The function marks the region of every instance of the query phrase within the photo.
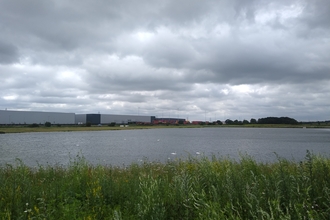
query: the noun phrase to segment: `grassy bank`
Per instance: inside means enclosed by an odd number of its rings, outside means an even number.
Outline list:
[[[80,126],[73,125],[71,126],[56,126],[46,127],[42,125],[43,126],[35,127],[21,126],[17,126],[13,125],[15,126],[0,126],[0,134],[11,133],[18,133],[39,132],[64,132],[85,131],[93,131],[114,130],[122,130],[143,129],[168,128],[194,128],[203,127],[205,126],[197,125],[168,125],[170,126],[162,125],[131,125],[127,127],[119,127],[121,126],[117,125],[114,127],[103,125],[105,126],[90,126],[92,127]]]
[[[307,152],[306,159],[301,162],[297,163],[282,159],[270,164],[259,163],[247,156],[243,156],[239,162],[224,158],[200,159],[191,158],[185,161],[171,161],[165,164],[153,162],[145,162],[141,164],[133,164],[127,167],[118,167],[92,166],[85,162],[83,158],[77,158],[67,167],[44,167],[30,168],[22,164],[15,166],[8,165],[0,168],[0,219],[330,219],[330,159],[313,155]]]
[[[330,125],[303,124],[295,125],[289,125],[281,124],[283,125],[269,124],[257,124],[235,125],[194,125],[190,124],[190,125],[137,125],[131,125],[128,127],[121,127],[118,125],[114,127],[106,126],[93,126],[89,127],[83,126],[74,126],[76,125],[68,126],[59,126],[61,127],[56,126],[48,127],[43,126],[37,127],[19,126],[12,125],[14,126],[0,126],[0,134],[11,133],[17,133],[38,132],[63,132],[86,131],[91,131],[114,130],[120,130],[141,129],[145,129],[168,128],[200,128],[231,127],[244,127],[248,128],[252,127],[263,128],[304,128],[302,127],[309,128],[330,128]]]
[[[83,126],[62,126],[58,127],[56,126],[48,127],[42,126],[38,127],[18,126],[2,126],[4,127],[0,127],[0,131],[4,133],[19,133],[38,132],[64,132],[83,131],[95,131],[108,130],[112,130],[131,129],[129,128],[123,128],[117,127],[101,126],[93,126],[89,127]]]

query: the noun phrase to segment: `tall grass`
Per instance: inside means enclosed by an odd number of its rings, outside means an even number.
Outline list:
[[[90,165],[81,156],[74,159],[68,167],[53,166],[30,168],[19,162],[16,166],[8,165],[0,168],[0,219],[330,219],[330,159],[307,152],[305,160],[300,162],[294,162],[279,158],[275,163],[261,163],[248,156],[243,156],[239,162],[227,158],[205,157],[199,159],[191,157],[187,160],[170,161],[166,163],[150,162],[146,161],[140,164],[133,164],[127,167],[95,166]]]

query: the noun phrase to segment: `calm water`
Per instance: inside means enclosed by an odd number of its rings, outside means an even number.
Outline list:
[[[289,159],[300,160],[304,159],[307,150],[317,154],[322,154],[330,157],[330,129],[310,129],[258,128],[201,128],[191,129],[180,128],[176,129],[158,129],[114,131],[79,132],[37,133],[5,134],[0,134],[0,165],[9,164],[15,164],[16,158],[20,159],[29,166],[58,164],[65,165],[78,155],[83,155],[91,164],[130,165],[133,161],[138,163],[146,159],[150,161],[164,161],[191,156],[195,157],[215,155],[220,156],[228,156],[234,159],[239,159],[239,153],[253,156],[257,160],[266,162],[276,160],[275,151],[278,156]],[[195,153],[200,151],[200,155]]]

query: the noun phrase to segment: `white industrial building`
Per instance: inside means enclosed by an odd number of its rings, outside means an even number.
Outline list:
[[[76,114],[76,124],[84,124],[88,122],[90,122],[95,125],[98,124],[108,124],[112,123],[121,124],[136,123],[140,122],[145,123],[152,123],[155,118],[154,116],[150,116],[130,115],[124,115],[104,114]]]
[[[4,110],[0,110],[0,124],[34,124],[32,123],[40,124],[44,124],[45,122],[49,122],[52,124],[75,124],[75,114],[73,113],[66,113],[48,112],[26,111],[20,111]]]
[[[112,123],[121,124],[126,124],[135,122],[148,123],[152,123],[155,118],[154,116],[127,115],[101,114],[84,114],[66,113],[48,112],[26,111],[0,110],[0,125],[4,125],[15,124],[17,125],[22,124],[44,124],[45,122],[49,122],[52,124],[61,124],[65,125],[76,124],[86,124],[88,121],[95,125],[102,124],[108,124]]]

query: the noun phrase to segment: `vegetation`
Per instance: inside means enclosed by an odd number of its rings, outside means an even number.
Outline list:
[[[296,125],[299,123],[295,119],[287,117],[268,117],[264,118],[261,118],[257,120],[253,118],[249,121],[244,119],[245,120],[241,121],[228,119],[224,122],[228,125],[237,125],[256,124],[283,124]]]
[[[258,123],[261,124],[298,124],[298,123],[295,119],[287,117],[279,117],[281,118],[275,117],[269,117],[265,118],[262,118],[258,119]]]
[[[51,127],[51,122],[45,122],[45,127]]]
[[[279,158],[277,162],[268,164],[257,162],[252,158],[244,155],[239,162],[225,158],[191,158],[185,161],[169,161],[165,164],[145,161],[140,164],[133,164],[127,167],[95,166],[89,165],[83,158],[77,157],[67,168],[63,166],[30,168],[21,163],[14,166],[8,165],[0,168],[0,219],[7,219],[330,219],[330,159],[314,155],[307,152],[306,159],[298,163]]]
[[[252,123],[246,124],[227,124],[223,125],[220,123],[210,123],[208,124],[204,123],[199,125],[189,124],[185,124],[183,125],[179,124],[175,125],[167,124],[155,125],[151,124],[145,125],[135,124],[137,125],[131,125],[128,127],[120,127],[119,125],[99,126],[92,126],[88,127],[85,125],[59,125],[48,127],[36,125],[18,125],[0,126],[0,134],[11,133],[37,132],[60,132],[83,131],[89,131],[112,130],[120,130],[143,129],[171,128],[191,128],[214,127],[234,127],[238,126],[243,127],[276,128],[300,128],[304,127],[309,128],[330,128],[330,122],[319,122],[311,123],[301,123],[293,125],[289,124],[250,124]]]
[[[27,126],[31,128],[35,128],[39,127],[39,124],[34,123],[29,125]]]
[[[113,122],[107,125],[110,127],[115,127],[117,125],[115,124],[117,123]]]

